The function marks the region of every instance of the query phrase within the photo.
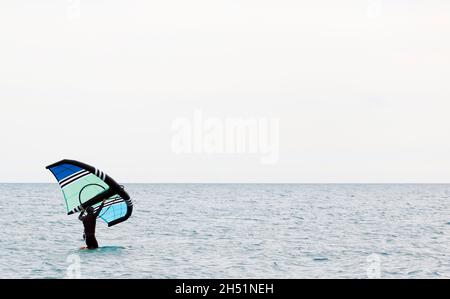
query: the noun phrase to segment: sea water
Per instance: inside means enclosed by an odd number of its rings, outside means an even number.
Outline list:
[[[94,251],[81,251],[83,228],[76,215],[67,216],[60,190],[56,184],[1,184],[0,189],[0,278],[271,278],[450,278],[450,185],[346,185],[208,184],[153,184],[143,185],[131,184],[125,186],[135,202],[134,214],[128,221],[109,229],[100,219],[97,225],[97,236],[101,249]]]

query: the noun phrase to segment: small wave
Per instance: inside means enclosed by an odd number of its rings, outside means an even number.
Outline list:
[[[431,273],[433,276],[438,276],[439,277],[443,275],[437,271],[435,271]]]
[[[414,275],[418,274],[422,272],[422,270],[416,270],[414,271],[408,272],[408,275]]]

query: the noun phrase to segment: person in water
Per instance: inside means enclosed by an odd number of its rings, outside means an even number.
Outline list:
[[[86,209],[82,211],[78,219],[83,222],[84,228],[84,238],[86,242],[87,249],[92,250],[98,249],[99,247],[98,243],[95,236],[96,222],[97,218],[104,206],[106,199],[104,199],[99,207],[96,213],[92,206],[87,207]],[[86,211],[87,215],[84,215]]]

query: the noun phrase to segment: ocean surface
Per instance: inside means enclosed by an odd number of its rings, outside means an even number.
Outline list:
[[[97,238],[102,248],[96,251],[81,251],[83,227],[76,216],[67,216],[60,189],[56,184],[0,184],[0,278],[281,278],[450,278],[450,185],[352,185],[176,184],[125,185],[135,204],[134,216],[124,223],[109,229],[100,219],[97,226]]]

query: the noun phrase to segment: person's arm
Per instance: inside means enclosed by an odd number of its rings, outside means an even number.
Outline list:
[[[80,221],[83,221],[84,220],[84,216],[85,210],[83,209],[80,214],[79,217],[78,217]]]
[[[98,217],[103,208],[105,204],[106,199],[105,198],[102,202],[102,203],[99,207],[97,211],[94,215],[96,216],[94,217]]]

